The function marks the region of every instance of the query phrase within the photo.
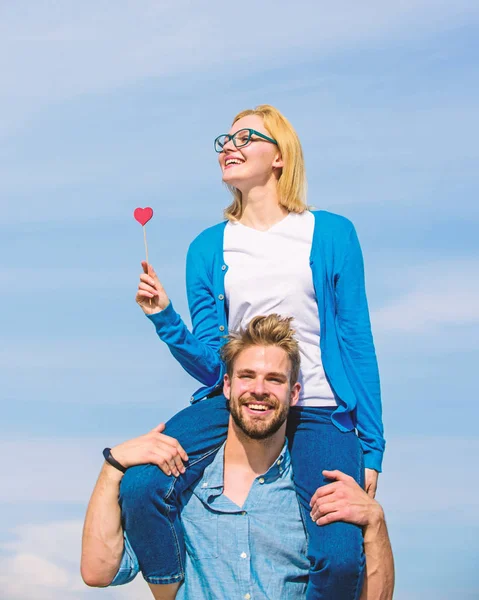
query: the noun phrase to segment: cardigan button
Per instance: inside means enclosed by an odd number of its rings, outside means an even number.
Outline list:
[[[218,299],[220,300],[224,300],[224,296],[223,294],[219,294]]]
[[[222,325],[221,326],[220,324],[219,329],[222,333],[225,329],[226,328]]]

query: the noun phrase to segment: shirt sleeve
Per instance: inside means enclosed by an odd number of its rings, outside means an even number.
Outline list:
[[[122,558],[118,571],[110,585],[111,586],[116,586],[125,584],[131,582],[139,572],[139,565],[138,560],[129,542],[127,535],[124,533],[124,546]]]
[[[382,413],[379,374],[377,361],[372,334],[365,285],[364,268],[362,252],[355,229],[352,225],[342,267],[336,277],[335,288],[337,312],[337,321],[343,348],[343,356],[352,379],[351,383],[357,397],[356,416],[358,435],[363,449],[366,468],[370,468],[380,471],[385,445],[383,434]]]
[[[179,314],[175,311],[171,302],[164,310],[148,317],[154,324],[158,335],[168,346],[172,354],[188,373],[204,385],[209,386],[216,385],[221,379],[224,373],[224,367],[218,352],[222,344],[220,333],[212,283],[209,280],[204,262],[197,252],[194,242],[190,247],[187,255],[186,274],[187,295],[193,330],[190,332]]]

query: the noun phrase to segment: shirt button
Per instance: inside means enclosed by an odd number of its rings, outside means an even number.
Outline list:
[[[221,268],[223,272],[224,271],[226,270],[226,265],[223,264]]]
[[[218,299],[220,300],[224,300],[224,296],[223,294],[219,294]]]
[[[195,399],[193,395],[190,400],[193,402]]]
[[[278,459],[276,464],[279,465],[281,464],[282,460],[283,459]]]
[[[225,330],[225,328],[222,324],[221,326],[220,324],[219,329],[221,332]]]
[[[251,595],[248,593],[244,595],[244,599],[246,600],[250,600],[251,599]]]
[[[242,514],[244,516],[248,513],[246,511],[242,511],[241,515]]]
[[[205,481],[202,485],[203,488],[206,488],[208,485],[207,481],[206,483]]]
[[[258,479],[259,483],[262,484],[265,482],[264,478],[262,477]]]
[[[247,556],[248,555],[244,552],[242,552],[240,556],[241,556],[241,558],[245,559]]]

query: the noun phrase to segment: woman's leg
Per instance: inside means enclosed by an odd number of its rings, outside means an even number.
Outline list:
[[[211,463],[218,449],[226,438],[229,415],[226,405],[226,399],[221,395],[192,405],[175,415],[166,425],[165,433],[177,439],[188,454],[189,460],[185,465],[187,471],[178,477],[166,476],[157,465],[141,465],[129,468],[122,479],[119,498],[122,511],[123,526],[133,549],[138,559],[143,576],[149,584],[171,584],[181,582],[184,577],[185,546],[179,516],[179,504],[181,493],[193,484],[202,474],[207,465]]]
[[[357,600],[361,592],[365,568],[362,530],[358,526],[342,522],[333,523],[323,526],[316,525],[311,519],[309,502],[316,489],[330,482],[322,476],[323,469],[333,470],[337,469],[351,476],[363,487],[364,483],[364,472],[362,451],[355,431],[343,433],[331,422],[332,408],[298,407],[291,409],[288,419],[288,436],[293,468],[293,476],[308,536],[308,554],[311,564],[306,599],[311,600]]]

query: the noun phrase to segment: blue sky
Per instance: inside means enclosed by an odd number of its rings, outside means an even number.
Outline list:
[[[355,222],[365,254],[368,292],[381,371],[387,448],[378,497],[385,507],[397,561],[397,600],[469,600],[479,596],[477,565],[479,541],[476,420],[479,416],[476,376],[479,356],[478,109],[479,7],[470,1],[407,0],[401,3],[324,1],[219,3],[131,1],[35,2],[15,1],[0,6],[0,194],[1,386],[0,589],[5,600],[70,600],[149,597],[141,580],[122,590],[88,590],[78,576],[79,540],[85,507],[102,461],[101,449],[150,429],[184,406],[196,385],[175,363],[133,301],[143,249],[142,230],[131,217],[134,207],[152,205],[156,215],[148,226],[149,256],[177,309],[187,318],[183,265],[188,244],[201,229],[218,221],[229,199],[221,181],[211,140],[229,128],[232,117],[243,108],[271,102],[286,114],[300,133],[306,158],[310,204],[345,215]]]

